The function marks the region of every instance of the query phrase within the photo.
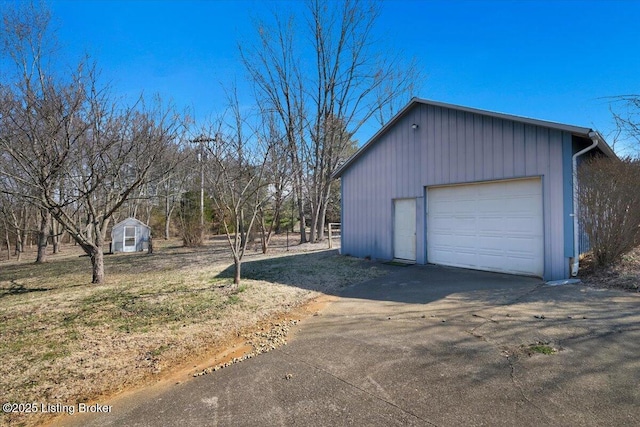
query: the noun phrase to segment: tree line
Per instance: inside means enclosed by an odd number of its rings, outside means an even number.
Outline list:
[[[186,245],[201,245],[206,232],[224,233],[235,265],[234,284],[240,281],[242,260],[248,244],[258,234],[263,252],[267,252],[272,235],[297,224],[301,243],[322,241],[328,215],[339,219],[340,195],[332,174],[359,146],[353,135],[373,119],[380,127],[408,100],[422,80],[415,63],[381,49],[376,33],[381,4],[371,0],[345,0],[338,2],[306,1],[303,16],[279,12],[255,21],[255,42],[238,44],[239,58],[253,93],[251,108],[240,102],[236,84],[226,85],[226,98],[217,105],[222,112],[206,122],[196,123],[173,105],[158,98],[140,97],[130,105],[122,102],[108,85],[101,85],[96,63],[85,57],[71,68],[59,64],[61,56],[50,27],[51,15],[42,3],[17,3],[2,9],[0,81],[0,231],[9,256],[20,257],[27,243],[37,246],[36,263],[45,262],[49,243],[57,253],[63,238],[77,243],[91,259],[92,283],[104,282],[104,251],[111,225],[131,215],[154,227],[165,239],[176,230]],[[584,200],[580,223],[590,236],[594,254],[613,254],[613,259],[640,243],[634,173],[622,173],[634,179],[623,185],[592,165],[592,176],[584,167],[580,197]],[[612,98],[620,137],[633,143],[638,141],[638,95]],[[616,204],[601,197],[622,188],[617,218],[627,218],[625,232],[596,230],[613,217],[609,207]],[[603,159],[614,172],[626,170],[618,162]],[[630,158],[624,161],[637,169],[637,160]]]
[[[335,215],[339,198],[332,173],[358,147],[353,135],[372,118],[384,124],[396,107],[405,103],[419,79],[416,66],[377,48],[374,28],[381,6],[375,1],[349,0],[333,4],[308,0],[303,18],[278,12],[256,24],[257,43],[239,46],[239,56],[254,92],[253,108],[241,108],[235,84],[227,86],[223,112],[205,123],[195,123],[169,103],[141,96],[132,106],[121,102],[109,87],[101,84],[96,64],[86,57],[68,71],[60,72],[59,53],[50,27],[51,15],[42,3],[21,3],[2,9],[2,47],[3,75],[0,86],[0,223],[8,255],[12,249],[19,257],[31,235],[38,249],[36,262],[45,262],[49,241],[57,252],[62,236],[78,244],[91,259],[93,284],[104,281],[104,250],[112,224],[130,215],[149,223],[154,216],[161,216],[164,237],[168,237],[175,223],[186,244],[201,245],[203,233],[215,224],[226,235],[236,270],[234,282],[239,284],[242,258],[252,234],[259,231],[263,251],[267,251],[271,236],[284,226],[299,225],[300,243],[323,241],[327,213]],[[288,220],[285,210],[294,209],[296,218]]]

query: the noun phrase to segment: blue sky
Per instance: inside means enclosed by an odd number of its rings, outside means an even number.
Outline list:
[[[383,1],[377,35],[389,49],[402,50],[407,57],[415,57],[425,76],[416,95],[423,98],[598,129],[606,137],[614,128],[607,97],[640,92],[640,1],[504,1],[393,1]],[[255,33],[252,19],[269,15],[271,8],[301,10],[299,2],[283,0],[269,3],[253,0],[239,1],[142,1],[50,0],[60,43],[71,60],[87,52],[96,60],[105,80],[111,82],[115,93],[132,98],[141,92],[150,95],[157,93],[181,107],[190,107],[198,120],[218,114],[224,106],[223,86],[236,80],[242,92],[245,74],[238,57],[237,42],[250,43]],[[363,143],[377,130],[370,125],[355,136]]]

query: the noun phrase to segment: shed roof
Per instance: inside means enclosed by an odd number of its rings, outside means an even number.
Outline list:
[[[136,224],[146,228],[150,228],[150,227],[141,221],[137,219],[132,217],[129,217],[121,221],[116,224],[114,224],[112,228],[114,229],[122,225],[126,225],[128,223],[135,222]]]
[[[609,157],[617,157],[601,135],[596,131],[590,128],[571,125],[496,112],[457,105],[414,97],[414,98],[374,135],[355,153],[334,172],[334,178],[338,178],[384,134],[410,110],[415,106],[419,104],[445,108],[507,120],[564,131],[583,138],[589,139],[592,132],[596,134],[596,137],[599,141],[598,147],[603,153]]]

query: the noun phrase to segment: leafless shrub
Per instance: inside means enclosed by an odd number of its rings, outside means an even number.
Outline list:
[[[579,219],[583,228],[589,239],[593,253],[596,268],[606,267],[620,260],[623,255],[640,245],[640,192],[637,188],[640,184],[640,161],[628,158],[621,161],[599,157],[585,160],[579,168],[578,173],[579,188],[578,192],[579,212]]]
[[[183,194],[178,211],[179,225],[180,231],[183,241],[184,247],[194,247],[203,246],[204,243],[203,238],[204,231],[200,223],[200,210],[198,196],[195,192],[191,191]]]

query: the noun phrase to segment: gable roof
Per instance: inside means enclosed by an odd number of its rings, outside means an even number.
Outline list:
[[[150,227],[139,220],[135,218],[131,217],[129,217],[113,225],[112,229],[114,229],[126,223],[135,222],[136,224],[146,228],[150,228]]]
[[[581,127],[514,115],[473,108],[435,101],[415,97],[390,120],[334,172],[333,177],[338,178],[384,134],[415,106],[420,104],[450,109],[507,120],[564,131],[583,138],[590,139],[590,134],[596,133],[596,137],[599,141],[598,147],[606,156],[616,158],[617,156],[598,132],[590,128]]]

